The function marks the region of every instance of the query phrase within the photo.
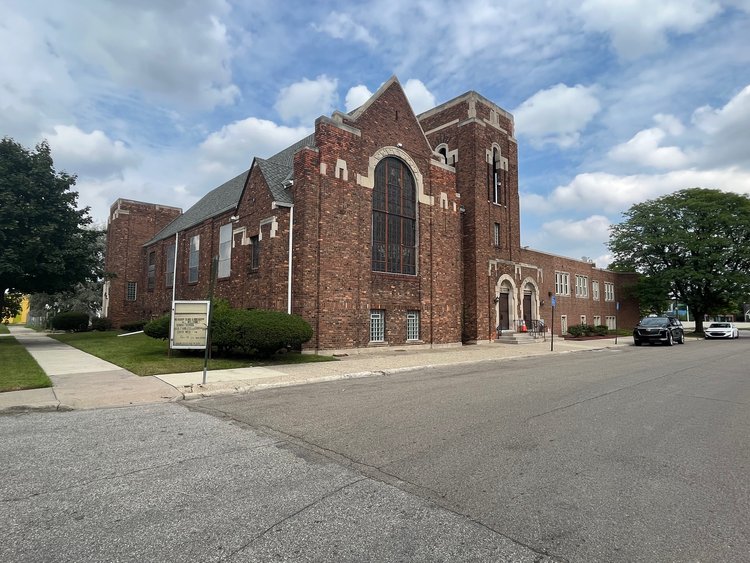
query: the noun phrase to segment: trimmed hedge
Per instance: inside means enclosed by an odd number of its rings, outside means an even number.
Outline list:
[[[135,332],[143,330],[144,326],[150,321],[142,320],[137,321],[133,321],[124,323],[119,327],[123,330],[127,332]]]
[[[51,325],[53,329],[58,330],[80,332],[88,331],[89,325],[89,317],[87,313],[73,312],[72,311],[56,314],[51,321]]]
[[[144,333],[148,336],[157,339],[167,340],[170,335],[170,330],[171,314],[168,313],[164,315],[146,323],[143,328]]]
[[[283,349],[300,350],[303,344],[312,338],[313,331],[309,324],[299,316],[276,311],[255,309],[249,310],[232,309],[225,300],[217,300],[213,305],[211,317],[211,343],[219,356],[234,352],[262,357],[268,357]],[[169,339],[170,315],[166,314],[146,324],[143,329],[148,336],[159,339]]]
[[[91,319],[91,329],[95,331],[106,331],[112,329],[112,323],[110,319],[106,317],[95,317]]]
[[[595,326],[584,324],[579,324],[568,327],[568,334],[573,337],[592,336],[607,336],[609,332],[607,325],[599,325]]]

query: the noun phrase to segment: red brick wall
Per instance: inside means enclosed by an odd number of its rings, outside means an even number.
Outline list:
[[[110,274],[109,287],[109,304],[107,314],[116,328],[127,322],[137,321],[143,319],[141,298],[146,291],[145,264],[145,254],[143,245],[181,213],[177,208],[122,199],[118,199],[111,207],[109,216],[105,260],[105,271]],[[126,288],[128,280],[137,282],[137,301],[126,301]]]
[[[503,110],[472,92],[422,115],[417,121],[398,82],[389,82],[367,107],[352,115],[335,114],[333,119],[321,118],[316,123],[315,148],[302,148],[294,156],[294,182],[290,189],[294,203],[292,309],[312,325],[315,334],[307,348],[325,350],[369,347],[370,310],[386,310],[386,344],[406,346],[406,313],[420,311],[420,340],[427,344],[446,344],[493,338],[497,320],[495,298],[498,281],[504,274],[514,281],[520,301],[524,279],[531,278],[537,283],[539,303],[534,312],[550,326],[552,320],[548,292],[554,291],[555,269],[570,272],[573,297],[559,297],[556,315],[568,315],[569,325],[577,324],[582,313],[591,324],[595,315],[614,315],[615,302],[604,302],[604,281],[616,284],[616,300],[623,304],[617,319],[621,326],[637,321],[637,304],[625,298],[630,277],[594,269],[590,264],[521,248],[519,213],[517,153],[512,120]],[[228,299],[234,307],[287,310],[288,249],[291,209],[276,206],[260,169],[254,165],[238,207],[181,233],[177,261],[177,299],[205,299],[208,295],[211,259],[219,253],[219,228],[235,215],[230,277],[216,282],[215,295]],[[392,155],[402,159],[423,182],[423,195],[417,206],[418,256],[417,275],[398,275],[372,271],[372,173],[370,158]],[[169,309],[172,292],[165,280],[166,246],[174,242],[173,236],[144,250],[140,246],[161,228],[159,221],[175,215],[145,206],[111,221],[108,259],[126,272],[138,273],[139,297],[137,304],[124,304],[124,282],[115,289],[122,294],[118,319],[133,320],[155,316]],[[494,142],[509,165],[502,179],[508,194],[500,206],[490,200],[487,154]],[[197,233],[201,236],[199,282],[188,285],[189,238]],[[441,142],[459,153],[455,166],[444,165],[431,151]],[[147,256],[151,250],[156,254],[156,285],[152,292],[146,290]],[[574,298],[576,272],[589,276],[589,299]],[[260,268],[252,271],[250,237],[261,235]],[[591,300],[592,280],[600,281],[600,301]],[[501,245],[494,246],[493,224],[501,224]],[[337,163],[344,161],[347,174],[337,172]],[[126,237],[130,242],[122,247],[116,242]]]

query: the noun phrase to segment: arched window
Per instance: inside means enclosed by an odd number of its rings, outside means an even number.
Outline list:
[[[372,233],[372,269],[376,271],[416,275],[416,192],[414,179],[409,169],[400,159],[388,157],[381,160],[375,168],[375,182],[373,194]]]

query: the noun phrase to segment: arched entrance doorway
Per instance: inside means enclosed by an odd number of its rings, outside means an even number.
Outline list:
[[[498,331],[504,331],[509,330],[514,327],[516,315],[515,310],[514,287],[512,281],[505,276],[498,281],[496,288],[496,298],[495,296],[496,305],[495,309],[496,315],[496,326]]]
[[[530,329],[534,326],[534,321],[539,321],[539,308],[538,289],[535,283],[531,280],[527,279],[522,286],[522,307],[521,314],[527,328]]]

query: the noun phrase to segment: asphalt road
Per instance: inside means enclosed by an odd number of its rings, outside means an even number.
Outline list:
[[[750,561],[750,337],[733,341],[690,340],[682,346],[626,348],[440,369],[376,378],[273,390],[240,397],[209,399],[192,404],[195,408],[229,417],[278,440],[317,453],[360,474],[433,503],[535,551],[568,561]]]
[[[514,561],[747,561],[750,553],[750,453],[747,436],[750,429],[750,336],[733,342],[690,341],[685,346],[628,348],[513,360],[287,388],[186,403],[97,410],[0,416],[0,519],[3,523],[0,561]]]

